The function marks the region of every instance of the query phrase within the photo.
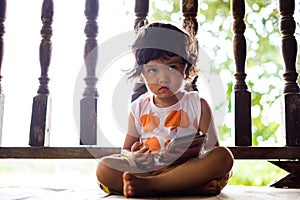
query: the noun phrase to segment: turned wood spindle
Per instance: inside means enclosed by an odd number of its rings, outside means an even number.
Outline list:
[[[281,19],[280,28],[282,36],[282,53],[285,66],[285,72],[283,75],[285,82],[284,88],[285,110],[285,119],[286,141],[286,145],[292,146],[300,145],[300,101],[299,86],[297,83],[298,74],[296,71],[297,45],[297,42],[294,35],[296,27],[296,24],[293,16],[295,8],[295,0],[279,0],[279,8]]]
[[[145,25],[148,24],[147,16],[149,11],[149,0],[135,0],[135,6],[134,10],[136,18],[134,24],[134,29],[136,33],[139,29],[140,28]],[[147,93],[147,89],[144,83],[135,83],[134,90],[133,88],[133,93],[131,96],[131,100],[132,102],[140,96],[140,95],[145,93],[146,91]]]
[[[0,0],[0,145],[1,147],[2,137],[3,118],[4,110],[4,105],[5,97],[2,90],[2,86],[1,82],[2,78],[1,72],[2,66],[3,57],[4,49],[4,45],[3,36],[5,32],[5,28],[4,23],[6,16],[6,0]]]
[[[48,71],[50,63],[52,47],[51,39],[52,33],[52,29],[51,25],[53,20],[53,0],[44,0],[42,7],[42,13],[41,20],[43,25],[40,33],[41,33],[42,38],[39,49],[39,57],[41,69],[41,75],[39,79],[40,85],[36,95],[33,99],[32,111],[32,115],[30,129],[30,137],[29,144],[32,146],[45,146],[49,145],[50,122],[51,106],[51,99],[49,95],[48,82],[49,82]]]
[[[147,16],[149,11],[149,0],[135,0],[135,6],[134,10],[136,18],[135,21],[134,26],[134,30],[136,30],[137,32],[138,29],[146,24],[148,24]]]
[[[235,95],[235,144],[238,146],[252,146],[251,127],[251,95],[247,88],[245,81],[246,75],[245,71],[246,49],[246,42],[244,34],[246,27],[244,20],[245,12],[245,4],[244,0],[232,0],[232,5],[231,5],[233,20],[233,29],[234,35],[233,44],[234,56],[236,67],[236,71],[235,75],[236,82],[234,87]]]
[[[6,16],[6,0],[0,0],[0,94],[2,94],[2,86],[1,84],[2,76],[1,74],[2,64],[4,49],[4,44],[3,37],[5,32],[5,28],[4,23]]]
[[[184,18],[183,21],[183,28],[192,36],[196,36],[198,31],[198,24],[197,20],[198,8],[198,0],[182,0],[182,13]]]
[[[85,15],[87,20],[84,32],[87,38],[85,43],[84,54],[85,63],[86,69],[86,76],[84,79],[86,86],[83,96],[80,102],[80,145],[97,145],[97,104],[98,94],[96,86],[98,79],[96,76],[96,69],[98,57],[98,46],[96,37],[98,33],[98,27],[96,19],[97,19],[99,7],[99,0],[86,0],[85,9]]]

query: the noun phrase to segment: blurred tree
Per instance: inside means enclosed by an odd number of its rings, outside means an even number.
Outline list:
[[[282,102],[282,93],[284,82],[282,76],[284,72],[284,67],[281,54],[281,34],[279,28],[280,21],[277,2],[272,0],[256,1],[247,0],[245,18],[246,28],[245,35],[247,43],[247,50],[246,71],[247,75],[246,80],[252,95],[252,142],[254,146],[263,145],[280,145],[285,144],[285,139],[283,133],[283,128],[281,128],[283,107]],[[223,126],[219,127],[221,141],[226,142],[232,136],[233,130],[233,110],[231,102],[232,96],[235,67],[233,56],[233,49],[232,40],[233,36],[232,27],[232,20],[229,0],[208,0],[199,2],[199,12],[197,17],[199,25],[198,38],[200,46],[204,49],[215,64],[216,68],[214,70],[219,73],[222,79],[226,95],[226,114]],[[179,24],[181,23],[182,17],[180,10],[180,0],[153,0],[151,5],[149,17],[150,21],[164,20]],[[298,67],[300,60],[298,59]],[[299,13],[299,10],[294,11]]]

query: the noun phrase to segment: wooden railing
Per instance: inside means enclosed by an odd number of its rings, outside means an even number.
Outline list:
[[[279,0],[279,8],[281,20],[281,24],[280,28],[282,36],[282,52],[285,68],[285,72],[283,76],[285,81],[284,93],[285,113],[285,122],[286,146],[280,147],[252,147],[251,118],[251,94],[248,90],[246,82],[245,64],[246,58],[246,40],[244,34],[246,27],[244,20],[245,12],[245,2],[242,0],[232,0],[231,4],[233,20],[233,31],[234,35],[233,44],[234,58],[236,66],[234,93],[235,97],[235,147],[229,147],[236,159],[261,159],[272,160],[273,163],[291,172],[287,179],[273,185],[277,187],[295,187],[300,188],[300,101],[299,86],[296,81],[298,76],[296,70],[297,42],[294,36],[295,30],[295,21],[293,16],[295,8],[295,0]],[[35,159],[52,159],[61,158],[65,159],[74,158],[79,159],[94,158],[98,158],[120,152],[120,148],[108,148],[96,146],[66,147],[47,147],[48,129],[48,112],[50,104],[48,85],[49,80],[48,75],[48,70],[51,57],[51,44],[52,28],[51,26],[54,6],[52,0],[44,0],[42,7],[42,21],[43,25],[41,31],[40,55],[41,75],[39,79],[40,85],[37,94],[33,99],[32,115],[30,133],[30,143],[31,147],[0,147],[0,158]],[[96,86],[98,80],[95,73],[97,60],[97,53],[94,52],[93,56],[86,56],[98,46],[97,41],[98,27],[96,19],[98,14],[99,4],[98,0],[86,0],[85,16],[87,20],[84,32],[86,36],[86,41],[84,50],[84,54],[86,69],[86,76],[84,80],[86,85],[80,104],[80,144],[85,145],[95,145],[97,140],[96,136],[97,128],[97,102],[98,94]],[[186,29],[193,29],[196,33],[198,26],[197,20],[198,4],[198,0],[182,0],[182,10],[184,18],[182,26]],[[147,19],[149,7],[149,0],[136,0],[135,8],[136,18],[133,28],[137,29],[148,21]],[[6,0],[0,0],[0,70],[1,68],[3,53],[3,36],[5,32],[4,24],[6,8]],[[0,114],[3,113],[3,107],[0,106]],[[0,81],[0,96],[2,90]]]

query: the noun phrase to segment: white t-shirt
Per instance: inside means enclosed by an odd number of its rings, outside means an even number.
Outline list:
[[[193,91],[189,92],[185,92],[182,98],[175,104],[169,107],[163,108],[158,107],[154,104],[153,99],[153,95],[148,93],[142,95],[132,103],[131,109],[131,113],[134,119],[135,125],[139,135],[136,135],[136,137],[140,137],[144,144],[148,146],[152,153],[160,154],[164,151],[166,146],[170,141],[171,139],[194,133],[199,132],[198,128],[199,126],[201,115],[201,98],[198,92]],[[218,140],[216,135],[212,137],[209,136],[207,141],[203,149],[202,154],[207,152],[211,150]],[[214,144],[211,146],[207,146],[206,144]]]

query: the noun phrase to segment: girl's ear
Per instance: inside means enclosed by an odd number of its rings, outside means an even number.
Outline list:
[[[188,64],[185,64],[183,72],[184,78],[184,80],[186,80],[188,76],[187,73]]]
[[[145,79],[144,75],[141,73],[140,76],[140,82],[145,83],[146,82]]]

